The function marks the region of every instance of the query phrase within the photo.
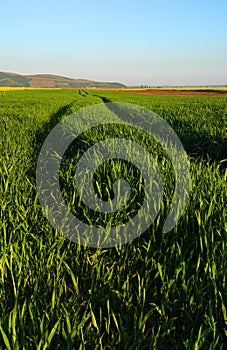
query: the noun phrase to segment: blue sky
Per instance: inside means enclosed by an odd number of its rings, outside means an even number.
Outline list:
[[[57,1],[49,0],[32,1],[22,0],[1,1],[0,10],[0,71],[9,71],[23,74],[40,73],[49,73],[78,78],[84,78],[105,81],[118,81],[130,85],[148,84],[153,85],[170,85],[227,84],[227,0],[193,0],[189,1],[179,0],[142,0],[138,1],[130,0],[117,0],[113,1],[93,0],[82,1],[72,0]]]

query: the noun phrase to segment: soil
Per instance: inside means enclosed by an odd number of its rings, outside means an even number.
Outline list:
[[[169,95],[175,95],[180,96],[178,95],[197,96],[227,96],[227,93],[221,92],[215,92],[197,91],[180,91],[162,90],[144,90],[128,89],[124,91],[127,92],[131,92],[141,94],[150,94]]]

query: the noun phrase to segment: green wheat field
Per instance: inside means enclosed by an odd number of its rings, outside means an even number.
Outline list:
[[[162,349],[223,350],[227,348],[227,287],[226,163],[227,147],[226,133],[227,101],[226,96],[187,96],[141,95],[129,92],[97,90],[28,90],[19,91],[0,91],[0,203],[0,349],[60,349],[92,349]],[[162,227],[169,210],[174,189],[174,176],[170,162],[159,144],[152,144],[152,152],[159,165],[164,181],[164,201],[160,213],[150,228],[138,238],[124,245],[108,249],[92,249],[71,242],[53,228],[43,214],[36,189],[36,167],[40,149],[48,134],[57,123],[71,113],[88,106],[107,102],[126,102],[142,106],[156,113],[170,124],[182,142],[190,161],[191,189],[189,201],[180,220],[173,230],[162,234]],[[138,202],[143,198],[141,177],[138,170],[120,162],[106,163],[96,174],[96,189],[104,200],[108,199],[107,193],[111,194],[111,184],[122,171],[130,184],[135,187],[135,202],[115,217],[95,215],[81,204],[77,204],[75,190],[71,185],[72,175],[67,164],[73,156],[72,148],[62,172],[62,190],[65,199],[73,213],[89,224],[100,225],[124,222],[138,210]],[[108,135],[123,137],[130,134],[142,146],[152,141],[116,126],[115,128],[84,133],[77,142],[83,150]]]

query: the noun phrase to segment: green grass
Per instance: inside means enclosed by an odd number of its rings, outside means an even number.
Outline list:
[[[227,276],[226,215],[226,131],[227,102],[225,97],[168,96],[148,95],[137,95],[132,93],[104,91],[10,91],[0,95],[0,133],[1,137],[0,170],[0,231],[0,349],[203,349],[225,349],[227,345],[227,297],[226,280]],[[165,193],[167,209],[163,206],[160,214],[152,226],[137,239],[125,245],[109,249],[91,249],[72,243],[55,231],[42,214],[35,187],[35,172],[39,151],[50,130],[66,115],[83,107],[108,101],[129,102],[143,106],[155,112],[168,121],[180,138],[190,158],[192,186],[189,202],[179,224],[170,232],[162,234],[162,225],[167,214],[173,190],[171,164],[157,145],[153,150],[165,179]],[[140,178],[135,169],[126,168],[125,164],[105,164],[96,174],[97,183],[105,180],[102,170],[111,183],[119,174],[119,170],[123,169],[131,180]],[[116,130],[97,130],[82,136],[89,146],[108,133],[115,136]],[[87,216],[90,211],[73,203],[72,192],[68,191],[66,180],[65,197],[74,212]],[[65,172],[65,177],[70,181],[70,172]],[[101,218],[96,216],[89,219],[93,222]],[[143,145],[148,141],[138,137]],[[103,222],[112,219],[103,217]],[[104,181],[104,190],[108,184]],[[131,183],[137,186],[137,181]]]

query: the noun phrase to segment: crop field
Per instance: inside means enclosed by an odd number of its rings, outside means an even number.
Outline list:
[[[141,94],[125,91],[96,90],[7,89],[0,91],[0,242],[0,349],[60,349],[92,349],[158,349],[223,350],[227,348],[227,253],[226,184],[227,142],[226,138],[227,98],[224,93],[219,96],[184,96],[157,94]],[[170,207],[175,184],[172,166],[162,147],[146,135],[136,134],[131,130],[123,127],[97,128],[86,132],[77,140],[76,147],[85,151],[96,142],[109,137],[132,138],[142,146],[150,149],[159,166],[164,181],[164,199],[159,214],[152,225],[139,237],[125,244],[107,249],[96,249],[73,243],[53,228],[43,213],[36,188],[36,167],[41,148],[47,136],[54,126],[70,114],[85,107],[109,102],[125,102],[141,106],[155,113],[168,122],[180,139],[190,160],[191,189],[189,200],[182,216],[177,225],[169,232],[163,233],[162,228]],[[107,201],[111,192],[111,184],[123,173],[125,178],[135,190],[135,201],[114,217],[94,213],[78,202],[70,171],[71,158],[78,158],[71,148],[61,172],[62,193],[72,213],[91,225],[109,225],[123,223],[133,216],[138,208],[138,203],[143,197],[143,181],[137,169],[119,160],[105,163],[96,173],[96,190],[100,192],[100,198]]]

